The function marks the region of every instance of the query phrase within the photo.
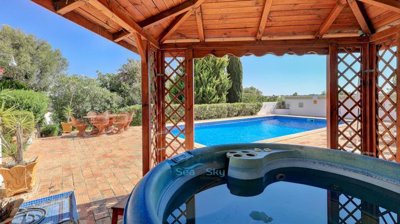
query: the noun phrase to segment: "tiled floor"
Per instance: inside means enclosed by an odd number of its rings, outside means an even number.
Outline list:
[[[58,138],[38,139],[31,145],[27,151],[27,157],[39,156],[37,183],[37,187],[30,194],[22,195],[28,199],[33,199],[72,190],[75,191],[80,217],[80,223],[111,223],[111,214],[110,207],[120,198],[129,194],[134,186],[141,178],[141,127],[131,127],[129,130],[118,135],[106,135],[97,137],[81,138],[66,136]],[[326,133],[325,129],[294,135],[293,136],[273,139],[274,142],[311,145],[322,147],[326,147]]]
[[[37,183],[36,189],[26,197],[29,199],[38,198],[71,190],[75,191],[80,217],[80,223],[111,223],[111,216],[110,207],[117,202],[118,198],[129,194],[134,186],[141,178],[141,127],[132,127],[127,131],[117,135],[105,135],[97,137],[83,138],[64,136],[60,138],[38,139],[31,145],[27,151],[27,156],[39,156]]]

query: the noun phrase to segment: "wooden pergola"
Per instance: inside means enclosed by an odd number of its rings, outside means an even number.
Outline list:
[[[328,144],[330,148],[344,150],[376,157],[392,161],[400,162],[400,124],[399,114],[400,90],[400,1],[396,0],[31,0],[34,2],[140,55],[142,68],[142,90],[143,170],[144,174],[156,164],[180,152],[194,148],[194,112],[193,59],[212,54],[218,56],[229,54],[240,56],[253,54],[259,56],[270,54],[280,55],[289,54],[319,54],[328,56],[327,65],[328,70],[327,87]],[[186,138],[182,139],[171,134],[172,128],[177,128]],[[171,88],[180,90],[171,95]]]

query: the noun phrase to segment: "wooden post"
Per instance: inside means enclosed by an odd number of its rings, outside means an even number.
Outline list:
[[[337,72],[338,66],[338,49],[337,45],[329,45],[329,54],[327,58],[327,103],[326,101],[327,109],[327,137],[328,143],[327,141],[328,148],[334,149],[338,149],[338,76],[338,70]]]
[[[377,66],[376,68],[377,62],[377,50],[376,45],[371,43],[369,46],[369,68],[370,72],[368,74],[369,88],[370,88],[368,100],[369,103],[368,108],[370,109],[369,120],[369,127],[370,129],[368,138],[369,142],[368,151],[369,149],[369,156],[377,157],[378,156],[377,149],[377,142],[376,133],[377,129],[376,110],[376,88]]]
[[[328,223],[339,223],[340,219],[340,204],[339,199],[340,193],[333,191],[328,190],[327,193],[327,203]]]
[[[193,55],[193,50],[188,48],[185,52],[185,73],[186,71],[185,78],[185,133],[185,150],[190,150],[194,148],[194,86]]]
[[[396,150],[395,161],[399,163],[400,163],[400,116],[400,107],[399,109],[400,101],[400,35],[398,32],[397,35],[396,39],[397,51],[396,55],[397,59],[396,78],[396,101],[397,106],[396,111],[396,126],[397,130],[396,137]]]
[[[158,122],[157,123],[157,146],[158,154],[159,158],[157,158],[159,163],[160,162],[166,159],[165,153],[166,141],[165,143],[166,134],[165,107],[164,109],[165,101],[165,84],[164,57],[164,53],[160,51],[157,51],[157,87],[157,115]]]
[[[370,68],[369,59],[370,61],[369,54],[369,43],[363,43],[361,49],[361,113],[362,119],[361,129],[362,133],[361,134],[362,143],[361,148],[362,154],[366,155],[370,155],[370,147],[371,141],[370,143],[371,131],[371,109],[372,105],[370,93],[371,92],[370,79],[371,73],[369,69]]]
[[[149,67],[147,58],[148,52],[148,44],[145,40],[143,46],[144,46],[145,58],[141,57],[141,71],[142,79],[141,83],[142,93],[142,169],[143,177],[150,169],[150,161],[151,139],[151,131],[150,102],[150,88],[149,71]]]

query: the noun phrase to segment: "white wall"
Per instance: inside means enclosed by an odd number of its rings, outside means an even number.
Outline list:
[[[258,115],[271,114],[285,114],[301,116],[326,117],[326,100],[325,96],[289,96],[285,98],[285,102],[288,110],[283,113],[275,109],[275,103],[274,108],[271,112],[271,104],[265,106],[265,107],[269,109],[264,109],[264,104]],[[346,100],[343,105],[339,106],[339,115],[344,115],[348,110],[354,106],[354,100]],[[349,113],[346,115],[346,119],[354,119],[354,116],[358,116],[361,111],[359,111],[359,107],[355,106],[352,111],[353,115]],[[387,111],[390,109],[391,105],[390,101],[386,99],[384,106]],[[392,110],[390,114],[393,119],[396,119],[396,110]],[[384,113],[381,109],[378,112],[381,118]],[[383,121],[390,121],[390,117],[385,117]],[[358,96],[354,96],[355,100],[358,100]],[[380,96],[380,101],[382,101],[384,97]],[[269,113],[264,113],[264,111],[269,111]],[[339,97],[344,97],[343,95]],[[395,101],[395,99],[392,100]]]
[[[265,115],[272,114],[276,106],[276,102],[264,102],[261,109],[260,110],[257,115]]]
[[[289,97],[285,97],[285,102],[287,107],[288,107],[290,116],[291,115],[305,116],[322,117],[326,117],[326,100],[325,96],[291,96]]]

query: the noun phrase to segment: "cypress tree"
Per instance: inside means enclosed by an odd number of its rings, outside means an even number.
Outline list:
[[[228,91],[227,98],[227,102],[230,103],[241,102],[242,98],[243,87],[242,84],[243,75],[242,64],[240,60],[240,58],[233,56],[229,55],[229,60],[227,68],[227,72],[232,83],[231,87]]]

